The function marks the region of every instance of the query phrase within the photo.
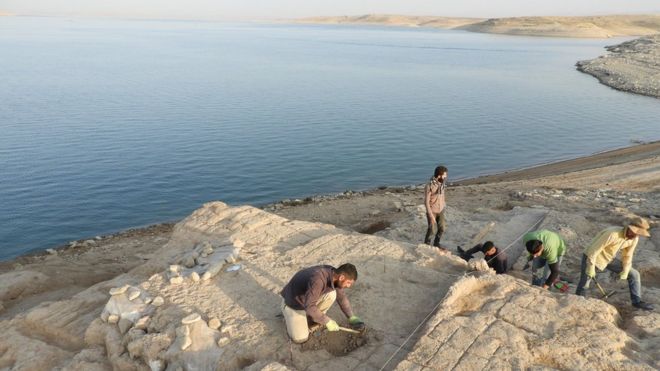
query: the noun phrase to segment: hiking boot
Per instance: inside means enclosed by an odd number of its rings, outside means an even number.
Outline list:
[[[638,301],[640,302],[633,303],[632,305],[637,308],[644,310],[650,311],[654,309],[653,305],[649,303],[642,301]]]

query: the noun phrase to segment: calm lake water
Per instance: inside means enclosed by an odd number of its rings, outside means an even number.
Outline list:
[[[442,30],[369,27],[243,24],[164,21],[136,21],[15,17],[0,18],[0,259],[7,259],[32,250],[52,247],[72,240],[184,217],[207,200],[222,200],[231,204],[262,204],[280,199],[357,189],[424,182],[438,163],[448,165],[451,180],[583,155],[630,144],[631,140],[660,140],[660,100],[614,91],[573,68],[576,61],[604,54],[604,47],[620,40],[585,40],[502,36]]]

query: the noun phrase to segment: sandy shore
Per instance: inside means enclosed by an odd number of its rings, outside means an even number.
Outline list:
[[[660,315],[633,311],[625,289],[612,277],[603,277],[601,285],[621,292],[605,302],[538,292],[526,283],[529,273],[522,271],[522,251],[516,240],[527,228],[540,227],[559,231],[569,244],[570,252],[563,264],[562,275],[577,280],[582,247],[604,226],[620,224],[627,215],[641,215],[653,222],[652,237],[641,241],[635,257],[635,267],[642,273],[645,299],[660,307],[660,232],[656,223],[660,216],[660,141],[563,162],[459,182],[448,189],[448,230],[442,242],[448,247],[465,246],[488,238],[507,248],[513,271],[506,277],[465,277],[466,264],[452,256],[437,256],[433,249],[419,245],[425,229],[421,186],[395,187],[280,202],[258,209],[210,203],[176,225],[159,225],[76,243],[51,252],[0,263],[0,368],[49,369],[54,365],[68,369],[138,369],[147,363],[208,367],[220,361],[224,369],[285,369],[264,367],[272,361],[293,369],[306,369],[322,358],[324,367],[347,369],[378,369],[439,299],[442,305],[405,350],[392,361],[403,370],[408,363],[433,368],[440,365],[428,347],[454,346],[440,353],[458,356],[446,367],[460,363],[476,369],[510,363],[509,350],[521,367],[551,365],[555,368],[618,367],[629,361],[641,370],[660,367],[660,336],[657,332]],[[287,345],[281,322],[277,317],[277,293],[284,281],[301,266],[322,262],[336,264],[347,259],[359,264],[363,277],[351,294],[355,306],[373,328],[367,342],[321,336],[305,349]],[[211,241],[223,263],[240,246],[240,272],[219,273],[208,281],[197,282],[166,271],[169,265],[190,260],[190,249],[200,249],[198,241]],[[140,331],[127,321],[113,327],[98,318],[108,311],[128,310],[129,302],[109,302],[108,289],[126,284],[150,302],[156,294],[166,299],[163,307],[152,307],[152,323]],[[208,327],[181,329],[173,325],[187,315],[198,312],[211,327],[215,317],[221,319],[220,333]],[[472,359],[470,352],[459,347],[479,341],[499,343],[502,351]],[[524,320],[527,307],[542,304],[558,309]],[[456,334],[448,340],[436,334],[439,329],[464,328],[465,341]],[[545,337],[552,354],[525,351]],[[380,286],[385,282],[397,300],[384,303]],[[634,343],[635,353],[626,352],[620,345],[621,339]],[[484,295],[483,287],[497,287],[502,296]],[[593,349],[607,349],[612,358],[590,355]],[[336,357],[334,353],[355,349],[354,356]],[[562,320],[573,313],[583,313],[568,322]],[[189,340],[193,345],[193,353],[184,349]],[[568,325],[581,330],[558,331]],[[486,328],[478,327],[482,320],[492,324]],[[497,331],[505,331],[509,336],[500,339]],[[539,331],[554,327],[558,333]],[[577,358],[573,356],[576,348],[582,349]],[[583,321],[594,316],[604,319]],[[504,304],[509,310],[497,311]]]
[[[660,15],[619,15],[568,17],[514,17],[485,19],[424,16],[383,15],[364,15],[360,16],[317,17],[294,20],[300,23],[325,24],[350,24],[439,28],[448,29],[460,29],[474,32],[529,36],[557,37],[598,38],[650,35],[660,32]]]
[[[603,84],[619,90],[660,98],[660,35],[654,35],[633,40],[607,47],[608,54],[599,58],[577,62],[577,70],[593,75]]]

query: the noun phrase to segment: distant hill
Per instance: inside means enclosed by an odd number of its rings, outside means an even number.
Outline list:
[[[497,18],[458,27],[463,30],[478,32],[517,35],[538,36],[568,37],[603,38],[622,36],[633,36],[650,35],[660,32],[660,15],[614,15],[610,16],[568,17],[531,17]]]
[[[362,15],[358,16],[342,16],[320,17],[314,17],[295,20],[301,23],[328,24],[366,24],[396,26],[421,27],[450,28],[454,28],[479,22],[483,20],[482,18],[460,18],[446,17],[422,16],[387,15]]]
[[[520,17],[484,19],[476,18],[463,18],[424,16],[387,15],[364,15],[356,16],[313,17],[295,20],[301,23],[328,24],[362,24],[415,27],[429,27],[449,29],[460,29],[474,32],[533,36],[603,38],[621,36],[639,36],[660,33],[660,15],[621,15],[599,16],[569,17]]]

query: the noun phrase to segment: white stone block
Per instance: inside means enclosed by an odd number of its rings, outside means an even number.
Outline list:
[[[113,288],[109,290],[110,295],[118,295],[123,294],[128,290],[129,286],[130,285],[124,285],[124,286]]]
[[[200,320],[201,320],[201,316],[197,313],[193,313],[185,317],[181,320],[182,324],[188,325],[186,324],[191,324]]]

